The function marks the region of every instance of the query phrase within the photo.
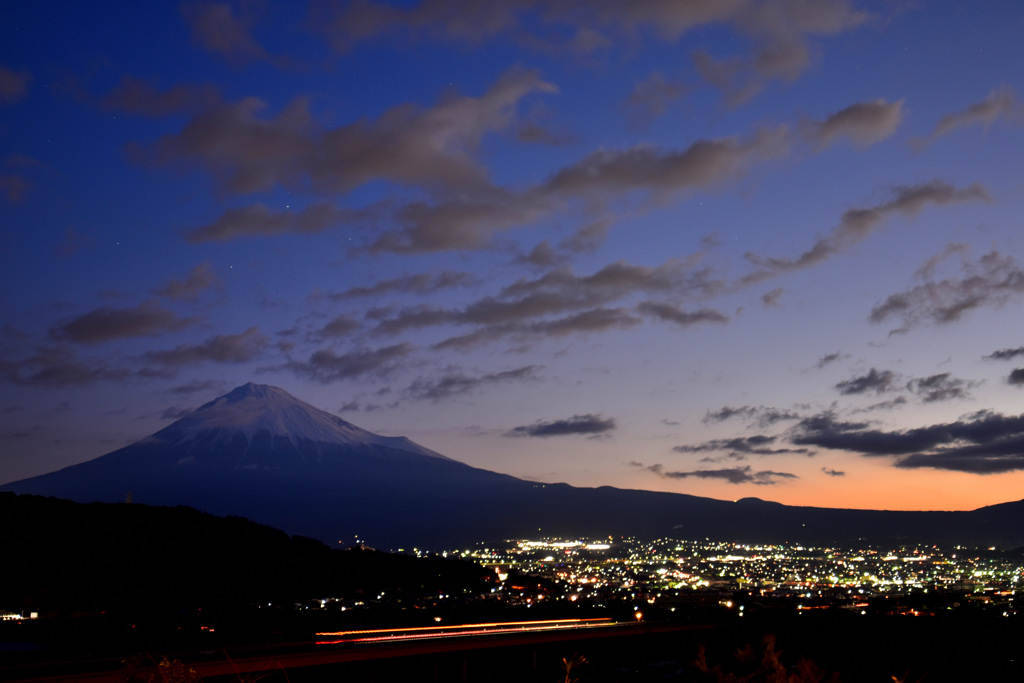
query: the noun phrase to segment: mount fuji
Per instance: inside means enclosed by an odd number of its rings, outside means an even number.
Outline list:
[[[103,456],[58,471],[0,486],[0,491],[51,496],[82,502],[134,502],[155,505],[184,505],[217,515],[234,515],[334,544],[363,541],[382,548],[441,548],[499,539],[547,536],[716,538],[736,541],[825,543],[884,542],[949,542],[976,545],[1024,546],[1024,502],[1002,504],[968,512],[896,512],[792,507],[751,498],[733,502],[673,493],[539,483],[469,466],[403,438],[377,435],[299,400],[277,387],[248,383],[216,399],[147,438]]]

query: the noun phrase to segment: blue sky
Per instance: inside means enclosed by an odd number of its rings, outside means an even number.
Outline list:
[[[1020,222],[1024,207],[1024,9],[1016,2],[697,1],[480,3],[457,0],[394,3],[317,0],[313,2],[7,3],[0,19],[0,482],[40,474],[115,450],[245,381],[273,384],[374,432],[403,435],[466,463],[536,480],[676,491],[722,498],[756,496],[791,504],[962,510],[1020,498],[1024,488],[1024,275]]]

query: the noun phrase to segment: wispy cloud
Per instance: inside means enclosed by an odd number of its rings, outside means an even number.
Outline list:
[[[847,395],[863,394],[870,391],[879,394],[895,389],[896,374],[888,370],[880,371],[872,367],[867,374],[837,383],[835,387],[840,394]]]
[[[320,232],[338,224],[345,219],[360,219],[356,212],[338,210],[328,203],[315,203],[296,211],[273,211],[261,202],[248,206],[228,209],[212,223],[187,229],[184,234],[186,241],[193,244],[215,241],[229,241],[240,237],[261,236],[274,236],[288,234],[311,234]]]
[[[795,454],[806,455],[814,455],[813,451],[805,448],[780,448],[774,447],[779,437],[764,435],[755,435],[755,436],[724,439],[715,439],[695,445],[683,445],[672,447],[675,452],[684,453],[725,452],[736,454],[765,455]]]
[[[65,324],[51,329],[50,334],[57,339],[65,339],[73,342],[87,344],[96,344],[116,339],[159,335],[168,332],[179,331],[199,321],[194,318],[182,318],[151,300],[130,308],[116,308],[101,307],[77,317]]]
[[[284,61],[271,55],[253,36],[252,31],[256,18],[253,11],[260,3],[240,3],[237,7],[225,2],[190,1],[183,3],[180,7],[181,14],[189,28],[193,42],[205,51],[219,56],[234,66],[241,66],[253,61],[267,61],[283,66]]]
[[[333,301],[342,301],[359,298],[395,293],[410,293],[422,295],[429,294],[445,289],[472,285],[478,282],[477,276],[466,272],[446,270],[436,273],[423,273],[398,277],[379,281],[372,285],[352,287],[345,291],[323,295]]]
[[[1024,415],[1007,416],[991,411],[980,411],[963,417],[956,421],[911,429],[889,431],[869,428],[869,423],[838,421],[833,413],[823,413],[804,420],[795,427],[789,439],[792,443],[857,453],[868,456],[895,456],[894,465],[901,468],[934,468],[984,474],[1024,469]]]
[[[372,1],[334,6],[317,21],[338,51],[345,52],[364,42],[400,35],[421,39],[458,43],[473,48],[504,40],[548,53],[588,55],[636,40],[637,36],[673,43],[693,30],[710,25],[728,26],[751,40],[754,46],[753,54],[718,59],[704,52],[698,54],[697,65],[702,76],[724,90],[732,103],[744,102],[774,79],[794,80],[815,61],[813,38],[837,34],[858,27],[868,20],[869,14],[854,10],[846,0],[832,0],[812,6],[800,2],[760,3],[749,0],[731,0],[727,2],[649,2],[585,4],[562,1],[517,0],[503,3],[481,3],[462,0],[434,0],[405,8]]]
[[[802,126],[804,135],[819,149],[830,145],[842,138],[848,139],[856,145],[864,147],[880,142],[895,133],[903,118],[902,108],[904,101],[888,102],[883,99],[853,104],[829,116],[822,121],[806,120]]]
[[[443,325],[476,326],[476,330],[441,341],[435,348],[464,348],[508,338],[524,343],[543,338],[629,328],[639,324],[642,320],[623,307],[612,308],[605,305],[637,293],[668,296],[674,298],[703,296],[720,288],[695,261],[672,260],[656,267],[639,266],[623,262],[612,263],[590,275],[578,276],[567,267],[558,267],[536,278],[519,280],[505,287],[496,295],[482,297],[460,309],[447,309],[421,305],[398,308],[371,309],[367,318],[378,321],[374,329],[375,333],[393,335],[413,329]],[[636,307],[637,312],[685,326],[705,322],[724,322],[728,319],[716,310],[702,309],[689,313],[669,304],[645,302]]]
[[[218,89],[211,85],[178,84],[166,89],[160,89],[149,80],[125,75],[119,83],[98,102],[102,109],[155,118],[182,113],[194,114],[201,110],[215,105],[220,102],[221,97]]]
[[[711,470],[671,471],[667,470],[660,464],[655,464],[646,468],[661,477],[675,479],[695,478],[704,479],[718,479],[733,484],[775,485],[781,480],[789,480],[799,478],[796,474],[766,470],[755,471],[749,466]]]
[[[13,204],[21,203],[33,185],[27,179],[20,175],[16,174],[0,174],[0,196],[2,196],[9,202]]]
[[[518,191],[495,188],[478,188],[471,197],[447,198],[436,203],[418,202],[403,207],[395,218],[401,227],[383,232],[370,247],[371,251],[390,251],[404,253],[425,252],[452,249],[478,249],[489,245],[491,237],[497,232],[537,222],[581,204],[587,208],[604,207],[638,193],[647,194],[653,204],[669,202],[690,191],[716,186],[741,177],[757,164],[783,156],[788,152],[791,137],[785,125],[772,128],[762,128],[749,136],[699,140],[684,149],[664,149],[648,145],[598,150],[556,171],[543,183]]]
[[[829,236],[817,240],[813,246],[796,258],[768,257],[749,252],[744,256],[758,269],[743,278],[740,284],[752,284],[781,273],[802,269],[822,262],[860,242],[877,229],[887,220],[898,215],[912,217],[931,204],[938,206],[970,201],[989,201],[989,195],[980,184],[973,184],[965,188],[959,189],[939,180],[930,183],[894,188],[892,200],[872,207],[852,209],[845,212]]]
[[[222,363],[244,363],[257,359],[267,346],[268,340],[255,326],[237,334],[215,335],[198,344],[183,344],[169,350],[158,350],[146,352],[143,357],[148,361],[171,367],[178,367],[206,361]]]
[[[683,328],[702,323],[728,323],[728,317],[718,311],[704,308],[690,313],[670,304],[646,301],[641,303],[636,307],[639,312],[656,318],[660,320],[673,323]]]
[[[976,387],[980,383],[952,377],[949,372],[932,375],[924,378],[911,380],[907,385],[908,389],[919,396],[923,402],[928,403],[953,400],[964,400],[971,397],[970,389]]]
[[[838,351],[836,352],[830,353],[823,356],[816,362],[815,367],[820,369],[825,367],[825,366],[840,360],[845,357]]]
[[[944,324],[955,322],[974,309],[989,306],[1000,306],[1024,294],[1024,272],[1012,256],[993,251],[974,262],[965,259],[961,267],[962,276],[930,281],[899,293],[890,295],[886,300],[872,309],[869,320],[876,324],[892,318],[901,319],[903,324],[893,332],[903,332],[911,328],[925,323]]]
[[[358,329],[361,325],[359,321],[352,316],[343,314],[333,318],[322,326],[314,335],[315,338],[322,339],[341,338]]]
[[[597,436],[606,434],[614,430],[616,426],[614,418],[604,418],[599,415],[590,413],[575,415],[566,419],[547,421],[538,421],[529,425],[519,426],[505,432],[504,436],[513,437],[545,437],[575,435]]]
[[[753,39],[756,49],[752,55],[717,58],[701,50],[694,54],[695,65],[702,77],[724,91],[728,103],[734,106],[745,102],[763,90],[770,81],[779,80],[792,81],[801,75],[814,61],[814,51],[810,42],[815,37],[836,34],[858,27],[869,19],[869,14],[851,9],[850,3],[840,0],[811,5],[804,3],[759,3],[749,2],[723,3],[736,11],[730,18],[735,21],[739,29]]]
[[[764,294],[760,297],[761,303],[766,308],[777,307],[781,298],[785,290],[782,288],[776,288]]]
[[[1021,347],[1000,349],[991,353],[991,354],[984,356],[984,360],[994,360],[996,361],[1011,360],[1019,356],[1024,356],[1024,346]]]
[[[405,393],[408,397],[416,399],[427,399],[437,401],[472,392],[481,387],[500,383],[509,382],[527,381],[537,379],[537,374],[544,366],[528,365],[516,369],[472,376],[456,371],[446,373],[434,378],[419,378],[407,387]]]
[[[743,406],[735,407],[726,406],[714,411],[708,411],[702,419],[703,424],[711,424],[733,419],[739,419],[751,421],[761,427],[768,427],[782,421],[788,421],[800,419],[800,415],[793,411],[761,406]]]
[[[196,393],[209,394],[222,390],[224,387],[223,383],[213,380],[194,380],[186,384],[176,386],[168,389],[168,393],[179,395],[188,395]]]
[[[32,75],[29,71],[13,69],[0,63],[0,104],[8,105],[13,104],[21,100],[27,96],[30,84],[32,80]]]
[[[486,133],[507,130],[515,120],[516,104],[530,93],[555,91],[534,72],[512,68],[480,97],[450,97],[430,109],[407,105],[396,106],[373,121],[361,121],[332,128],[320,125],[310,113],[310,102],[304,97],[296,98],[274,117],[266,116],[267,103],[255,96],[211,107],[190,120],[179,133],[163,137],[150,147],[135,147],[133,157],[149,164],[194,164],[210,173],[226,191],[246,194],[278,188],[318,191],[340,196],[375,180],[442,190],[447,189],[479,193],[490,189],[486,171],[471,154]]]
[[[1004,85],[994,90],[983,100],[973,104],[960,111],[942,117],[933,130],[927,137],[913,140],[911,144],[920,150],[957,129],[974,126],[980,126],[986,130],[999,119],[1015,117],[1020,120],[1024,120],[1024,109],[1018,101],[1012,89]]]
[[[41,346],[29,357],[15,361],[7,361],[0,359],[0,375],[13,384],[31,386],[63,387],[68,386],[83,386],[110,380],[117,381],[126,379],[131,373],[123,368],[113,367],[106,363],[94,360],[84,361],[78,358],[74,349],[65,345],[58,346]]]
[[[628,118],[634,126],[641,128],[645,127],[655,119],[664,115],[672,103],[680,99],[687,92],[688,88],[680,82],[667,79],[663,71],[654,71],[643,80],[636,83],[633,90],[627,98],[625,102]]]
[[[396,368],[397,363],[413,351],[413,346],[407,342],[376,349],[360,349],[339,354],[332,349],[321,349],[312,353],[306,361],[290,361],[283,366],[301,376],[323,383],[353,378],[368,374],[379,375],[387,375]]]
[[[172,280],[164,285],[153,290],[154,295],[169,298],[173,300],[195,301],[207,290],[218,285],[220,281],[209,263],[203,263],[190,270],[182,280]]]

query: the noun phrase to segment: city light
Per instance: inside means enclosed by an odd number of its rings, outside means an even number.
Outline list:
[[[793,601],[791,609],[846,608],[856,613],[869,612],[867,600],[905,595],[968,594],[971,606],[987,601],[1016,615],[1015,595],[1024,574],[1024,567],[1017,557],[983,549],[969,553],[962,548],[943,549],[933,545],[884,548],[820,548],[797,544],[749,544],[696,540],[662,539],[648,541],[626,537],[603,540],[550,538],[510,540],[498,547],[494,543],[484,550],[462,549],[461,556],[493,568],[500,583],[491,593],[493,598],[512,604],[534,605],[538,602],[563,600],[577,604],[610,604],[618,600],[645,603],[668,611],[694,604],[712,604],[744,616],[751,610],[737,595],[756,596],[756,600]],[[881,603],[873,608],[911,616],[928,616],[933,610],[898,608]],[[531,586],[520,585],[524,576],[535,577]]]

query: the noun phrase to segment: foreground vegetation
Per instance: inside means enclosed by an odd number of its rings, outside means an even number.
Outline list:
[[[367,549],[334,550],[315,540],[293,536],[238,518],[218,518],[187,508],[159,508],[128,504],[78,504],[40,497],[0,494],[0,531],[10,553],[0,585],[0,610],[39,617],[0,623],[0,644],[24,644],[25,651],[0,653],[0,669],[14,662],[105,656],[123,660],[125,681],[196,681],[188,652],[230,653],[233,647],[311,641],[317,629],[426,624],[441,620],[477,621],[597,616],[633,619],[634,601],[532,600],[555,588],[534,576],[509,577],[523,603],[495,600],[496,574],[474,563],[448,557],[395,555]],[[983,609],[934,610],[937,595],[927,594],[930,610],[796,610],[787,604],[742,610],[713,603],[680,603],[675,611],[644,602],[645,619],[671,619],[705,628],[676,634],[552,644],[528,649],[482,650],[436,658],[414,657],[356,665],[323,679],[306,672],[269,669],[243,680],[283,681],[350,680],[458,680],[503,682],[575,680],[579,683],[677,681],[824,683],[828,681],[899,681],[1024,680],[1024,625],[1019,618]],[[423,679],[423,669],[438,673]]]

